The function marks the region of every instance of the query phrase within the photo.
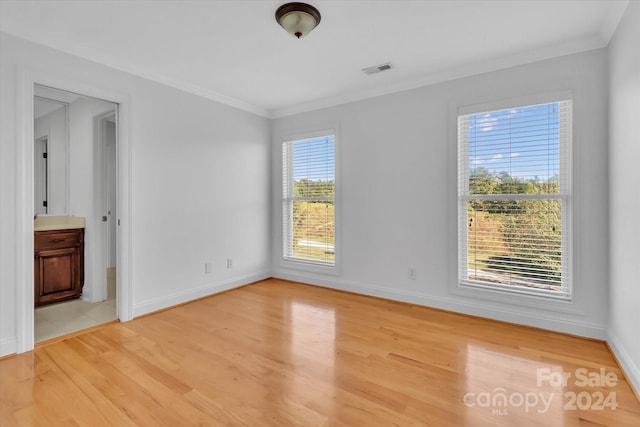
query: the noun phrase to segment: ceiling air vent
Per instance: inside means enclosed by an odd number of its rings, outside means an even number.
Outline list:
[[[392,64],[388,62],[389,63],[386,63],[362,69],[363,72],[367,75],[373,74],[388,70],[393,68]]]

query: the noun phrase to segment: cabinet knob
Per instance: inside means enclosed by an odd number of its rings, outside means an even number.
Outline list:
[[[107,222],[107,216],[102,216],[102,222]]]

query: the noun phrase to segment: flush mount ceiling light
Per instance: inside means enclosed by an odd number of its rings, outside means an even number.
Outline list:
[[[276,21],[288,32],[299,39],[305,36],[310,32],[320,23],[321,17],[320,12],[314,7],[305,3],[295,2],[285,4],[279,7],[275,13]]]

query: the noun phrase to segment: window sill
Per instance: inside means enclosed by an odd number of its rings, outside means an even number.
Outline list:
[[[282,268],[313,273],[331,275],[335,276],[339,275],[339,270],[337,264],[330,264],[318,262],[302,260],[298,259],[282,259],[280,265]]]
[[[450,287],[450,292],[455,295],[475,299],[479,299],[484,301],[512,306],[514,305],[518,306],[558,312],[574,315],[584,316],[586,314],[581,310],[577,309],[575,303],[575,296],[563,298],[557,297],[551,297],[539,294],[510,290],[501,289],[488,286],[484,287],[480,285],[465,283],[467,282],[458,282]]]

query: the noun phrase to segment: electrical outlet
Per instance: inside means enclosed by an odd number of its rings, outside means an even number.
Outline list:
[[[212,263],[210,262],[206,262],[205,265],[205,274],[210,274],[212,271]]]
[[[227,269],[229,269],[233,268],[233,262],[232,258],[228,258],[227,261]]]
[[[416,272],[415,268],[409,268],[408,271],[408,279],[413,280],[417,279],[416,278]]]

